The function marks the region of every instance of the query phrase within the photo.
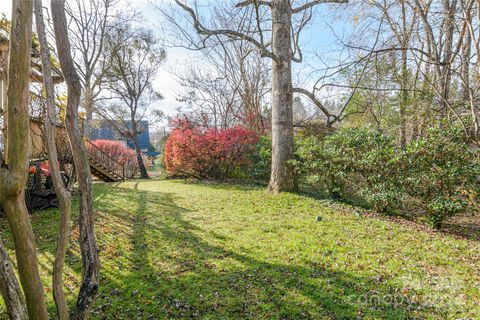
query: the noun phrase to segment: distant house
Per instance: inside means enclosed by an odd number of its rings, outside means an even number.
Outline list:
[[[128,148],[134,149],[135,146],[133,141],[122,136],[118,132],[114,125],[110,121],[98,120],[93,121],[92,129],[91,140],[107,140],[120,141],[125,143]],[[140,143],[140,149],[144,152],[146,152],[150,146],[150,141],[149,124],[147,120],[143,120],[139,122],[140,131],[141,131],[138,135],[139,145]],[[119,127],[124,127],[131,128],[133,122],[125,120],[126,121],[118,121]]]

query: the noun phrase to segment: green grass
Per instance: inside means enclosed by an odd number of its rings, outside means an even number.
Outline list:
[[[178,181],[129,181],[115,185],[95,184],[95,208],[98,212],[96,224],[102,264],[100,294],[94,309],[93,319],[358,319],[437,319],[480,318],[480,275],[479,271],[480,243],[385,220],[359,216],[352,207],[293,194],[269,195],[261,188],[244,186],[195,184]],[[51,296],[50,275],[58,223],[58,211],[48,209],[33,216],[42,270],[51,311],[55,311]],[[75,239],[78,231],[74,230],[71,247],[67,256],[66,285],[71,305],[78,288],[80,266],[79,249]],[[2,236],[10,249],[12,245],[8,232],[2,231]],[[317,215],[322,216],[322,221],[316,222]],[[0,311],[0,318],[5,318],[4,311]]]

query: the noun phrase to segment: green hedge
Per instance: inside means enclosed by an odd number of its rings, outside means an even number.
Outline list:
[[[268,181],[270,177],[271,162],[272,146],[272,142],[270,137],[265,136],[261,136],[256,146],[255,151],[248,156],[251,164],[247,170],[247,174],[249,178],[255,181]]]
[[[293,161],[297,174],[313,187],[328,191],[333,197],[345,199],[359,198],[376,210],[387,213],[399,213],[424,217],[433,227],[440,228],[443,221],[457,213],[464,211],[477,200],[478,186],[477,178],[480,174],[478,152],[473,151],[463,137],[461,131],[454,129],[435,128],[429,130],[425,137],[414,141],[402,149],[394,143],[394,139],[370,128],[356,128],[354,129],[342,129],[323,140],[315,137],[305,137],[297,140],[296,152],[297,160]]]

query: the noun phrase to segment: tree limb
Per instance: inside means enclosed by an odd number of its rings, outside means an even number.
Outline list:
[[[348,0],[315,0],[300,6],[292,9],[292,13],[295,14],[299,13],[308,9],[312,8],[317,5],[327,3],[340,3],[340,4],[344,3],[348,3]]]
[[[179,0],[175,0],[175,3],[188,13],[192,19],[194,27],[198,34],[208,36],[222,35],[236,40],[244,40],[249,42],[253,44],[259,51],[262,57],[268,57],[273,59],[277,59],[275,55],[266,48],[263,44],[252,37],[240,32],[232,30],[224,29],[211,30],[202,25],[202,24],[199,20],[197,15],[193,9]]]
[[[240,8],[245,7],[249,5],[254,4],[257,6],[263,5],[266,6],[270,7],[271,6],[271,2],[270,1],[254,0],[246,0],[241,2],[235,5],[237,6],[235,7]]]

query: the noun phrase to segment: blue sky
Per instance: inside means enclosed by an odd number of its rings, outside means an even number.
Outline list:
[[[348,32],[351,27],[350,23],[342,21],[337,18],[332,18],[331,15],[335,13],[335,5],[321,5],[317,7],[316,18],[312,20],[308,28],[302,33],[302,45],[304,56],[304,63],[300,64],[294,64],[295,73],[294,77],[307,86],[312,83],[314,79],[309,79],[301,78],[313,67],[319,67],[320,63],[314,57],[314,51],[326,53],[331,56],[335,56],[335,49],[338,47],[335,35],[330,28],[334,29],[336,34],[341,36],[344,32]],[[154,85],[165,97],[160,103],[161,109],[168,114],[174,113],[177,108],[183,106],[175,99],[182,90],[175,77],[172,73],[183,70],[188,63],[188,59],[196,57],[196,53],[182,48],[167,48],[168,55],[167,62],[159,73]],[[122,0],[141,12],[145,21],[145,25],[161,31],[162,15],[150,4],[149,0]],[[5,12],[9,18],[11,12],[11,1],[2,0],[0,3],[0,12]],[[173,0],[156,0],[166,5]],[[44,0],[44,6],[47,6],[48,0]]]

